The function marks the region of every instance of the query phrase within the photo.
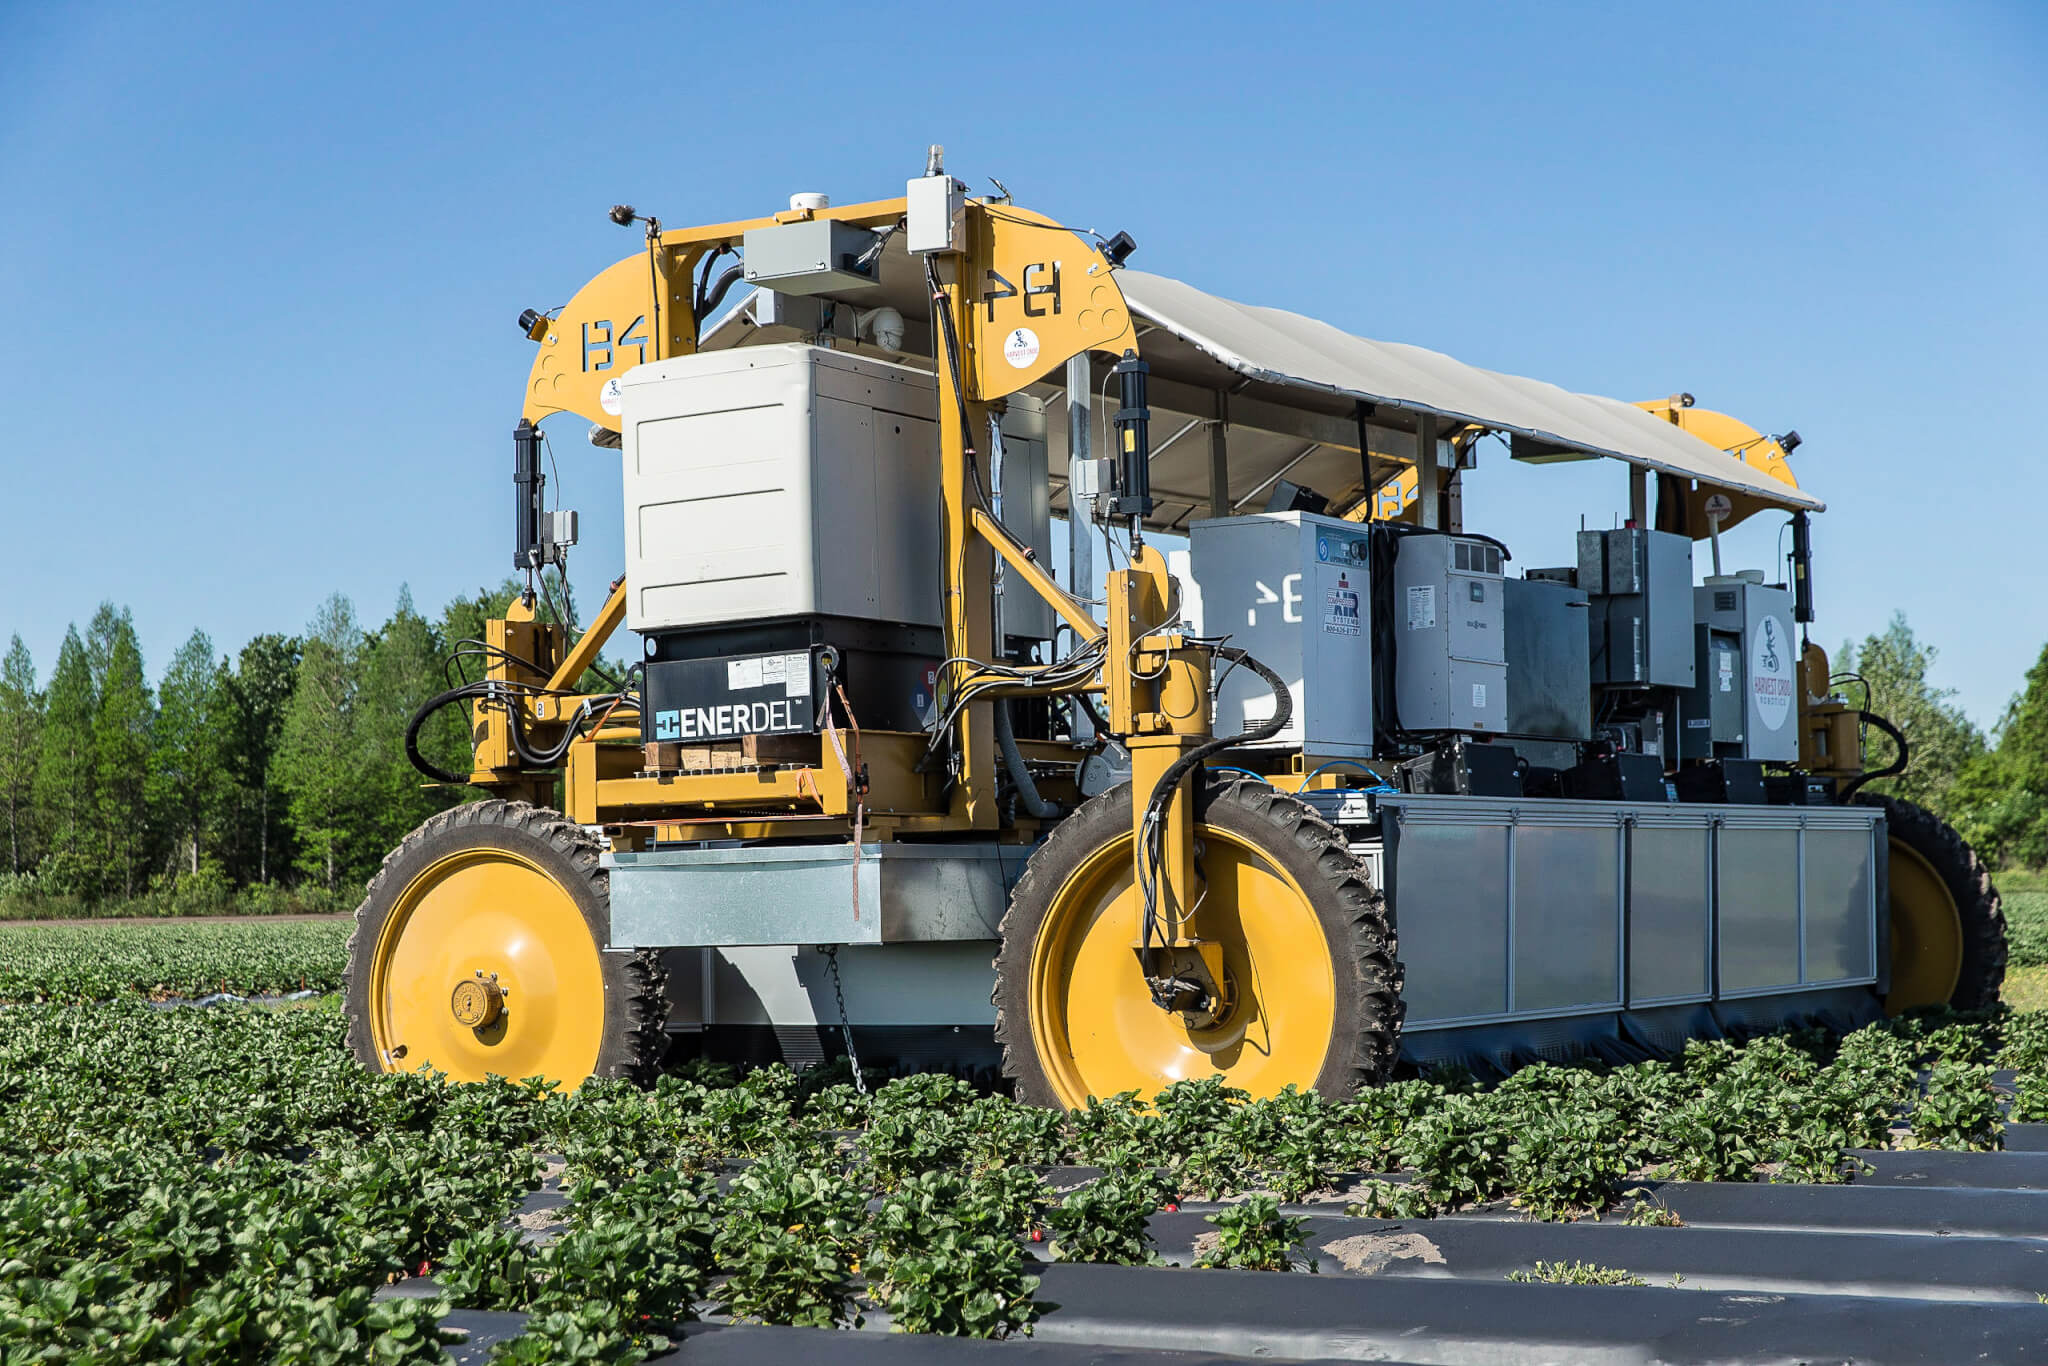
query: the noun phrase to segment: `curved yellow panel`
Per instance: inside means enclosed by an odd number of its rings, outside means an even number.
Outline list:
[[[1792,488],[1799,487],[1784,449],[1775,439],[1726,414],[1701,408],[1681,406],[1669,399],[1640,402],[1636,405],[1661,417],[1693,435]],[[1730,514],[1720,522],[1723,530],[1729,529],[1756,513],[1772,509],[1772,505],[1734,491],[1700,486],[1687,494],[1688,525],[1697,539],[1707,534],[1706,500],[1715,493],[1724,493],[1734,505]]]
[[[534,423],[555,412],[571,412],[617,430],[617,398],[608,399],[604,386],[638,364],[695,350],[695,329],[687,294],[689,256],[663,247],[652,264],[645,250],[615,263],[590,280],[557,315],[539,342],[528,380],[523,415]],[[652,286],[663,276],[677,284],[664,286],[658,311]]]
[[[976,397],[986,402],[1013,393],[1040,379],[1083,352],[1102,351],[1116,356],[1137,345],[1130,311],[1107,259],[1072,231],[1041,215],[1014,206],[975,204],[971,216],[987,236],[981,247],[982,279],[971,282],[972,320],[969,345],[974,358],[969,382]]]

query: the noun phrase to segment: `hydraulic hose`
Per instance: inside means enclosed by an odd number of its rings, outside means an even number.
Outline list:
[[[1209,756],[1235,745],[1260,742],[1278,735],[1292,719],[1292,694],[1285,680],[1246,651],[1235,647],[1217,646],[1212,653],[1251,670],[1266,683],[1274,697],[1274,714],[1265,721],[1235,735],[1214,737],[1181,756],[1161,776],[1147,800],[1144,827],[1146,841],[1145,864],[1149,872],[1143,887],[1144,912],[1142,938],[1148,949],[1157,917],[1158,870],[1163,857],[1164,813],[1180,783]]]
[[[1007,771],[1017,792],[1020,806],[1031,818],[1043,821],[1055,819],[1063,814],[1060,804],[1040,796],[1015,738],[1009,698],[997,698],[994,709],[995,736]]]
[[[1840,801],[1847,802],[1867,783],[1903,773],[1907,767],[1909,754],[1908,742],[1898,727],[1886,719],[1867,710],[1857,712],[1859,719],[1868,724],[1875,726],[1893,739],[1897,748],[1897,755],[1892,763],[1881,769],[1866,772],[1847,782],[1840,792]]]
[[[471,683],[443,692],[429,699],[415,712],[405,732],[404,749],[406,756],[416,770],[434,781],[449,784],[466,784],[470,777],[466,774],[457,774],[441,768],[423,756],[418,745],[419,734],[428,718],[443,707],[459,701],[482,697],[484,684]]]
[[[732,286],[744,276],[744,264],[729,267],[709,287],[698,301],[696,311],[698,326],[702,328],[710,313],[716,309]]]

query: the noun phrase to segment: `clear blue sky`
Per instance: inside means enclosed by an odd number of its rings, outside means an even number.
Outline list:
[[[1765,429],[1803,432],[1797,470],[1831,505],[1816,534],[1823,642],[1877,630],[1895,608],[1942,651],[1937,676],[1989,724],[2048,638],[2039,518],[2048,490],[2038,418],[2048,357],[2048,7],[2033,0],[1671,7],[1613,4],[935,6],[763,4],[706,7],[47,5],[0,0],[0,393],[8,410],[0,460],[0,639],[18,630],[46,673],[65,627],[108,598],[132,606],[153,676],[195,625],[228,650],[262,629],[298,629],[337,588],[380,621],[405,582],[426,609],[508,571],[509,442],[531,349],[512,326],[521,307],[555,305],[633,244],[603,213],[623,199],[679,224],[765,213],[810,188],[847,200],[897,193],[933,140],[965,178],[1000,177],[1031,207],[1138,238],[1137,266],[1495,368],[1631,399],[1686,390]],[[1467,524],[1509,538],[1526,564],[1563,558],[1581,510],[1605,523],[1625,498],[1618,465],[1518,468],[1489,444],[1467,501]],[[620,563],[617,458],[557,433],[567,503],[585,514],[578,582],[588,604]],[[1732,548],[1745,564],[1766,562],[1766,535]]]

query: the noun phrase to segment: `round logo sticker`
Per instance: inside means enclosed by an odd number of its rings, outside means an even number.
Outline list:
[[[1008,333],[1003,346],[1003,353],[1006,360],[1013,368],[1022,369],[1029,367],[1036,361],[1040,353],[1040,342],[1035,332],[1027,327],[1019,327]]]
[[[616,416],[622,411],[622,387],[620,381],[616,376],[605,381],[600,390],[599,397],[600,407],[608,414]]]
[[[1763,616],[1751,642],[1750,676],[1754,705],[1759,718],[1772,732],[1782,729],[1790,716],[1794,699],[1794,676],[1792,652],[1789,637],[1776,616]]]

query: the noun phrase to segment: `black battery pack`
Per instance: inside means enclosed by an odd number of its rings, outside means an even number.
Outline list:
[[[1461,741],[1398,764],[1399,786],[1403,792],[1494,797],[1522,797],[1524,762],[1511,745]]]

